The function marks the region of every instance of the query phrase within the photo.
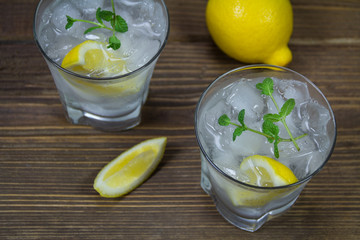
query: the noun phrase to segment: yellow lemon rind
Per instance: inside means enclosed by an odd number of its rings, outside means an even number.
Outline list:
[[[134,146],[121,154],[116,158],[106,165],[98,174],[94,181],[93,188],[103,197],[110,198],[114,198],[122,196],[127,194],[142,184],[145,180],[149,178],[156,168],[160,162],[164,154],[167,141],[167,137],[158,137],[160,138],[155,138],[144,141]],[[141,154],[150,151],[154,153],[152,160],[143,170],[141,174],[135,179],[125,180],[126,181],[131,181],[130,183],[126,183],[123,187],[121,182],[116,186],[110,186],[105,182],[108,178],[113,176],[121,171],[122,169],[127,168],[127,170],[131,171],[131,164],[141,165]],[[116,164],[124,165],[121,169],[117,172],[111,173],[116,166]],[[130,161],[136,159],[136,163]],[[123,164],[122,160],[123,161],[128,161]]]
[[[250,171],[251,169],[251,165],[255,164],[256,168],[262,167],[266,169],[270,175],[271,179],[274,183],[274,187],[279,186],[281,186],[291,184],[297,182],[298,180],[291,170],[286,166],[278,161],[266,156],[257,155],[253,155],[248,157],[244,159],[240,165],[240,170],[243,172]]]
[[[244,63],[263,63],[281,66],[289,64],[292,59],[292,55],[287,45],[290,39],[293,29],[293,12],[290,0],[262,0],[258,1],[246,0],[230,0],[226,1],[216,0],[209,0],[207,4],[205,14],[207,27],[210,34],[216,45],[226,54],[230,57]]]
[[[252,171],[253,167],[259,168],[264,167],[267,171],[271,171],[270,173],[274,186],[282,186],[291,184],[297,182],[298,180],[291,170],[283,164],[269,157],[257,155],[246,157],[240,165],[240,169],[243,173],[247,173],[247,171]],[[241,187],[237,188],[233,186],[229,186],[226,190],[229,197],[231,201],[234,206],[257,207],[263,206],[275,199],[281,198],[287,191],[287,189],[274,189],[270,190],[262,189],[245,189],[245,187]]]
[[[61,65],[63,68],[70,69],[74,67],[83,65],[85,64],[85,60],[83,57],[88,50],[90,49],[94,49],[101,50],[101,43],[93,40],[87,40],[77,45],[68,52],[65,56],[63,60]]]
[[[136,94],[141,90],[142,86],[146,80],[143,74],[127,80],[123,81],[109,81],[109,80],[94,82],[89,81],[67,74],[60,72],[61,74],[67,82],[80,91],[109,96],[126,96]],[[108,59],[106,58],[116,59],[109,53],[103,51],[104,44],[100,42],[92,40],[86,40],[76,46],[67,53],[63,60],[61,65],[62,67],[78,74],[87,76],[91,71],[88,66],[86,56],[87,51],[91,51],[96,50],[100,51],[104,54],[103,58]],[[125,61],[120,59],[116,61]],[[101,69],[101,65],[99,62],[99,66]],[[105,70],[107,66],[103,66]],[[92,68],[96,68],[94,67],[89,67]]]

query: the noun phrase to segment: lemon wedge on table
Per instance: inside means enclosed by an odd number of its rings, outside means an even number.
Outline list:
[[[144,141],[124,152],[104,167],[98,174],[94,181],[94,188],[101,196],[110,198],[119,197],[128,193],[140,185],[150,176],[162,159],[167,141],[167,137],[161,137]]]
[[[245,175],[248,179],[247,184],[263,187],[273,187],[287,185],[297,182],[297,178],[289,168],[283,164],[269,157],[258,155],[253,155],[244,159],[240,165],[240,173]],[[235,206],[256,207],[264,206],[265,205],[274,199],[280,198],[291,192],[291,190],[285,189],[253,189],[242,187],[227,186],[227,192],[232,202]],[[294,189],[296,189],[295,185]]]

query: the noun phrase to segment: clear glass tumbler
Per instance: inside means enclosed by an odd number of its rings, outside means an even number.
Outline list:
[[[124,6],[121,10],[126,12],[121,17],[127,16],[126,20],[131,19],[128,23],[132,39],[128,40],[124,37],[121,48],[125,55],[134,54],[142,63],[133,62],[131,71],[126,73],[119,73],[109,77],[102,77],[98,78],[80,75],[61,67],[62,56],[56,52],[70,49],[85,40],[101,38],[103,32],[96,35],[98,30],[84,36],[84,29],[78,30],[74,29],[66,30],[66,15],[82,18],[90,16],[94,19],[86,19],[96,21],[95,14],[97,7],[111,11],[111,0],[101,1],[77,0],[68,1],[50,0],[41,0],[38,4],[34,18],[34,33],[35,41],[41,52],[49,68],[55,82],[66,117],[72,124],[89,125],[102,130],[117,131],[133,128],[141,122],[141,109],[147,98],[148,94],[150,81],[158,58],[165,46],[169,32],[169,17],[166,5],[163,0],[152,0],[132,2],[120,0],[115,0],[115,6]],[[151,31],[156,41],[141,42],[141,34],[146,34]],[[75,23],[72,28],[82,26],[91,27],[83,23]],[[142,53],[150,49],[151,53]],[[149,47],[144,46],[149,42]]]
[[[302,190],[312,177],[322,169],[332,153],[335,145],[336,137],[336,124],[333,112],[326,98],[313,83],[301,74],[286,68],[260,64],[241,67],[228,72],[217,78],[202,94],[196,108],[195,117],[195,131],[201,154],[201,185],[203,189],[213,200],[219,213],[232,224],[241,229],[253,232],[260,228],[264,223],[288,210],[295,202]],[[298,182],[289,185],[274,187],[262,187],[247,184],[229,175],[234,169],[229,171],[215,162],[215,158],[222,149],[222,134],[216,135],[217,130],[213,123],[228,106],[219,102],[229,97],[226,93],[232,84],[242,79],[248,82],[260,80],[268,77],[275,78],[281,81],[298,81],[303,84],[298,85],[294,84],[294,88],[289,92],[294,94],[298,91],[302,91],[299,86],[307,86],[311,100],[301,105],[293,117],[297,119],[301,111],[310,111],[310,119],[306,119],[307,122],[317,119],[321,122],[309,124],[318,124],[326,138],[316,139],[320,144],[314,148],[317,152],[311,152],[301,155],[293,162],[285,163],[297,176]],[[322,105],[320,113],[310,108],[311,104]],[[323,112],[327,114],[326,121],[322,122],[320,118],[325,116]],[[219,110],[212,110],[213,105],[219,105]],[[220,114],[214,117],[210,115],[215,112]],[[326,142],[326,147],[321,146],[322,142]],[[318,137],[309,133],[310,137]],[[250,138],[243,141],[252,141]]]

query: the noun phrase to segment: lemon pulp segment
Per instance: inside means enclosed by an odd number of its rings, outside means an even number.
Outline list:
[[[64,58],[61,65],[64,68],[82,75],[94,77],[107,77],[111,76],[118,75],[124,71],[125,65],[125,61],[120,58],[114,56],[114,54],[107,50],[103,43],[96,41],[90,40],[86,40],[69,51]]]
[[[248,157],[244,159],[240,165],[240,171],[246,175],[247,175],[249,180],[248,184],[264,187],[273,187],[291,184],[296,182],[297,178],[289,168],[283,164],[269,157],[258,155],[254,155]]]

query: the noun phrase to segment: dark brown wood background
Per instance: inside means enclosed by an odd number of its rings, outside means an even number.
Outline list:
[[[206,0],[166,0],[171,18],[171,30],[168,43],[159,60],[152,79],[148,101],[145,106],[141,125],[129,131],[118,133],[101,132],[90,127],[71,125],[65,120],[57,92],[48,68],[33,40],[32,22],[37,0],[0,0],[0,95],[0,239],[342,239],[360,239],[360,14],[360,0],[293,0],[294,20],[294,31],[289,45],[293,53],[293,60],[288,67],[305,75],[321,89],[330,102],[336,115],[338,135],[335,151],[324,169],[309,183],[292,209],[283,216],[272,220],[256,233],[249,233],[238,229],[227,223],[217,212],[212,201],[200,188],[200,164],[199,151],[194,133],[194,109],[200,95],[212,80],[228,70],[244,65],[224,55],[213,43],[208,33],[204,19]],[[143,140],[158,136],[168,136],[168,143],[163,160],[154,175],[140,187],[125,197],[116,199],[101,198],[92,188],[94,177],[104,165],[125,150]]]

